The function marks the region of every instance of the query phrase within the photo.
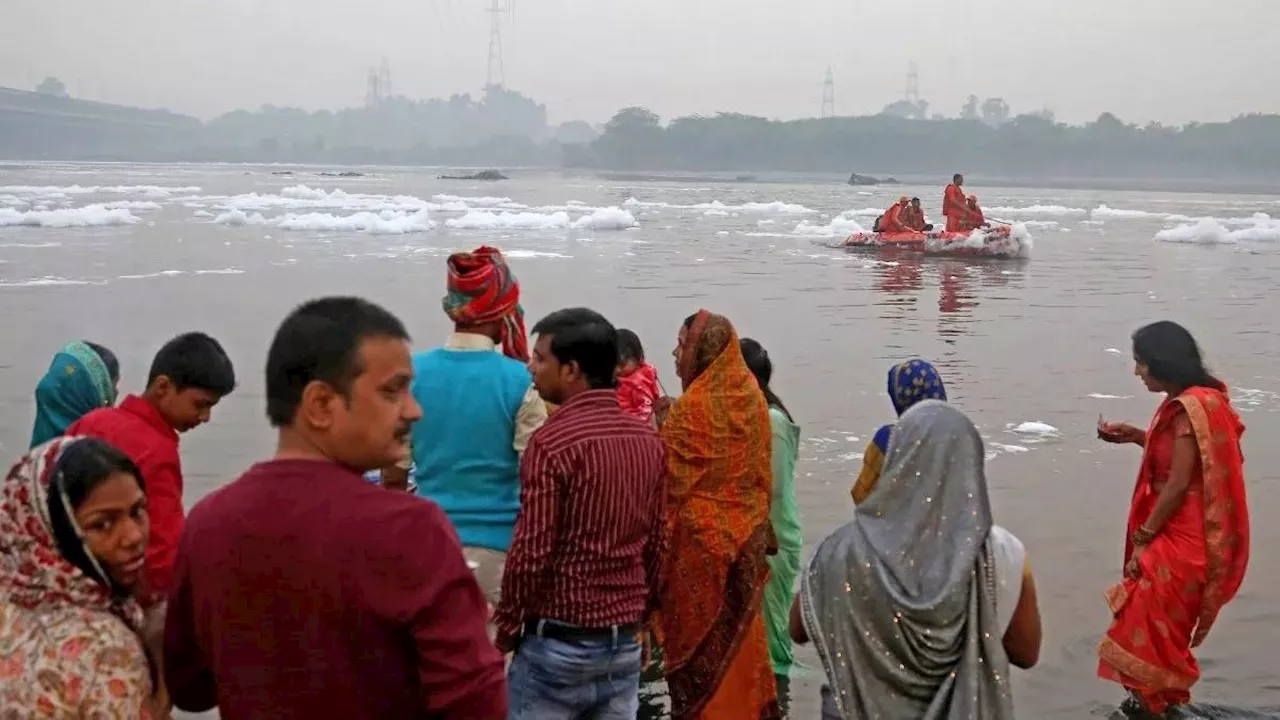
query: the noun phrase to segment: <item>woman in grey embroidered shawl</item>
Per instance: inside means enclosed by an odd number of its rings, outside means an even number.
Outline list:
[[[1009,663],[1029,668],[1039,658],[1040,624],[1034,588],[1021,541],[993,524],[984,474],[984,447],[978,431],[960,410],[939,401],[924,401],[903,414],[890,443],[881,480],[870,496],[857,507],[855,519],[822,542],[803,575],[791,627],[796,641],[814,640],[829,682],[823,689],[823,718],[897,718],[1006,720],[1014,717],[1009,676]]]

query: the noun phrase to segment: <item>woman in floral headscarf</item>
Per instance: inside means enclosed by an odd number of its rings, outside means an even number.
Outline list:
[[[675,358],[684,393],[666,410],[660,409],[660,433],[668,449],[667,534],[669,540],[659,584],[659,616],[657,627],[674,720],[772,720],[781,717],[765,631],[764,595],[770,571],[767,556],[777,551],[777,541],[769,521],[772,489],[771,430],[767,401],[743,356],[737,332],[726,318],[702,310],[687,319],[679,332]]]
[[[911,359],[895,365],[889,370],[887,386],[889,396],[899,417],[919,401],[929,399],[946,401],[947,397],[942,380],[933,365],[921,359]],[[863,467],[851,491],[855,505],[862,503],[875,487],[878,482],[894,425],[886,423],[875,433],[864,454]]]
[[[11,469],[0,488],[0,709],[21,709],[23,716],[70,720],[84,718],[153,718],[153,670],[139,636],[144,614],[131,596],[141,577],[149,528],[144,490],[138,469],[124,454],[99,439],[61,438],[34,448]]]

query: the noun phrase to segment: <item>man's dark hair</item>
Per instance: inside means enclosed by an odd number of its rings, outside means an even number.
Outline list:
[[[642,364],[645,360],[645,356],[642,344],[637,334],[632,330],[623,328],[617,330],[618,354],[618,358],[619,362],[635,361]]]
[[[348,397],[353,382],[364,370],[360,362],[359,349],[364,341],[377,338],[409,340],[409,334],[399,319],[380,306],[358,297],[326,297],[304,303],[291,312],[279,326],[268,352],[265,382],[268,419],[274,428],[287,427],[292,424],[305,388],[313,381],[323,382]]]
[[[232,362],[220,344],[206,333],[190,332],[178,336],[169,341],[157,352],[150,369],[147,382],[149,386],[162,376],[168,377],[178,391],[190,388],[208,391],[220,397],[230,394],[237,384]]]
[[[571,308],[557,311],[541,319],[532,329],[531,335],[549,335],[551,352],[561,364],[576,363],[592,389],[606,389],[615,387],[615,370],[619,358],[618,345],[618,332],[607,319],[595,311],[585,308]]]
[[[911,197],[911,202],[915,204],[919,204],[921,202],[919,197]]]

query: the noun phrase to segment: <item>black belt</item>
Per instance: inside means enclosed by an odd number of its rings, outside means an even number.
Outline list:
[[[529,620],[524,625],[523,632],[525,637],[540,637],[563,641],[572,641],[595,640],[618,638],[634,638],[641,629],[640,623],[631,623],[600,628],[588,628],[565,624],[557,621],[547,620]]]

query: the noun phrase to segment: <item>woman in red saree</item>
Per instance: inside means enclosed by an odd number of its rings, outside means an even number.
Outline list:
[[[702,310],[684,322],[674,354],[684,393],[665,411],[659,404],[660,432],[668,448],[667,545],[659,588],[659,613],[656,627],[675,720],[770,720],[781,717],[764,624],[763,597],[769,573],[766,556],[777,548],[769,519],[772,488],[771,433],[767,402],[743,357],[736,332],[727,319]]]
[[[1171,706],[1189,702],[1189,688],[1199,679],[1200,670],[1192,651],[1205,639],[1222,607],[1233,598],[1244,577],[1249,555],[1249,526],[1240,442],[1244,427],[1230,403],[1225,386],[1206,372],[1195,340],[1183,327],[1171,322],[1158,322],[1138,330],[1133,337],[1135,372],[1152,392],[1166,393],[1147,431],[1121,423],[1099,422],[1099,437],[1109,442],[1139,444],[1145,448],[1129,515],[1123,580],[1105,593],[1115,619],[1099,645],[1099,677],[1122,684],[1143,710],[1160,716]]]

